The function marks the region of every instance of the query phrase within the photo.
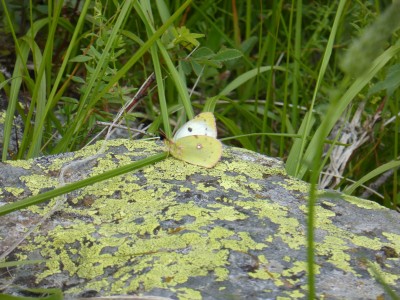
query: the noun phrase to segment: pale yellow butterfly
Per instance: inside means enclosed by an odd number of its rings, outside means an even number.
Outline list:
[[[168,140],[165,141],[171,155],[178,159],[182,160],[191,164],[197,165],[208,168],[212,167],[219,161],[222,154],[222,145],[220,141],[216,139],[217,135],[217,131],[215,119],[213,114],[209,112],[205,112],[198,115],[194,118],[183,125],[176,133],[172,141]]]

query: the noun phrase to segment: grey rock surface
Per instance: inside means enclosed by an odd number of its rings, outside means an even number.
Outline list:
[[[136,171],[88,186],[48,202],[0,217],[0,253],[6,253],[5,260],[9,266],[0,270],[0,287],[3,293],[21,294],[20,288],[60,288],[67,298],[120,295],[160,296],[175,299],[278,299],[307,299],[306,228],[309,185],[286,175],[281,161],[241,149],[225,147],[221,161],[212,169],[199,168],[170,157]],[[390,299],[383,285],[400,295],[400,215],[369,201],[332,192],[319,191],[316,206],[315,265],[317,296],[321,299]],[[0,206],[61,186],[62,181],[69,182],[87,178],[163,151],[163,144],[155,142],[117,140],[107,143],[106,151],[87,160],[99,151],[100,144],[60,156],[50,156],[27,161],[11,161],[0,164]],[[60,179],[60,169],[67,166],[65,175]]]

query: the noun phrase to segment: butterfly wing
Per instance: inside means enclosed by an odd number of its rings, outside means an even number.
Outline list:
[[[173,139],[174,143],[175,142],[182,138],[195,135],[202,136],[207,136],[215,138],[217,137],[217,131],[215,119],[213,113],[209,112],[205,112],[201,113],[194,118],[183,125],[176,133]]]
[[[169,148],[170,154],[176,158],[192,164],[204,167],[209,168],[213,167],[220,159],[222,154],[222,146],[221,142],[213,137],[202,135],[192,135],[181,138],[175,142],[170,142],[167,144]]]

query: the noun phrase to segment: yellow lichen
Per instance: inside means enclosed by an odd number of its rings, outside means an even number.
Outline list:
[[[223,160],[212,169],[205,169],[171,158],[131,173],[85,187],[78,193],[70,194],[63,210],[63,224],[47,230],[45,234],[37,233],[19,249],[29,252],[39,249],[41,255],[46,261],[46,269],[36,276],[38,281],[62,272],[86,281],[85,288],[115,294],[133,293],[154,288],[165,288],[176,292],[179,299],[201,299],[201,292],[188,288],[176,288],[194,277],[208,276],[212,271],[218,281],[229,280],[229,256],[232,251],[249,254],[258,253],[276,243],[297,252],[306,250],[306,224],[302,223],[307,214],[307,206],[303,199],[298,203],[299,212],[304,216],[295,217],[289,207],[270,200],[259,182],[266,176],[274,174],[285,176],[284,169],[276,166],[269,168],[255,161],[226,162],[230,152],[225,150]],[[390,233],[383,233],[387,240],[359,236],[334,225],[335,212],[316,205],[316,225],[319,239],[315,243],[316,255],[323,258],[335,268],[358,275],[350,264],[350,245],[376,250],[386,245],[400,249],[400,237]],[[304,279],[307,263],[287,254],[283,258],[284,268],[272,268],[268,251],[258,256],[258,266],[247,275],[262,280],[270,280],[278,287],[297,284]],[[93,175],[131,162],[130,154],[113,156],[102,153],[101,159],[96,162]],[[38,193],[42,188],[59,186],[58,178],[41,175],[21,177],[33,194]],[[268,225],[273,225],[274,230],[258,240],[252,234],[228,225],[256,217],[260,233]],[[151,147],[146,142],[114,141],[106,143],[108,147],[123,145],[135,154],[140,146],[144,153],[152,154],[162,150],[163,146]],[[71,160],[97,154],[101,143],[76,153],[72,156],[57,159],[59,166],[67,164]],[[283,185],[287,191],[308,192],[309,185],[292,178],[285,178]],[[292,299],[305,297],[301,290],[307,290],[305,285],[286,293]],[[380,265],[373,265],[390,284],[395,279],[382,270]],[[322,199],[324,207],[335,207],[334,203]],[[68,293],[80,293],[79,287],[69,289]],[[368,209],[376,209],[371,203],[366,203]],[[350,199],[355,205],[366,204]],[[226,189],[223,197],[218,189]],[[107,278],[105,271],[113,269]],[[316,265],[316,274],[321,267]],[[176,200],[178,194],[181,200]]]
[[[25,190],[21,188],[11,187],[5,187],[5,190],[13,195],[17,197],[18,196],[22,194]]]
[[[397,249],[398,252],[400,252],[400,235],[393,233],[383,232],[382,234],[392,243],[395,249]],[[399,254],[400,256],[400,253],[398,253]]]

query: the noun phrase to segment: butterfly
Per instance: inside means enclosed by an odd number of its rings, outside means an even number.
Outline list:
[[[217,129],[214,115],[210,112],[205,112],[198,115],[178,129],[172,140],[165,139],[166,144],[171,155],[176,158],[192,164],[208,168],[213,167],[220,160],[222,153],[222,144],[217,138]]]

